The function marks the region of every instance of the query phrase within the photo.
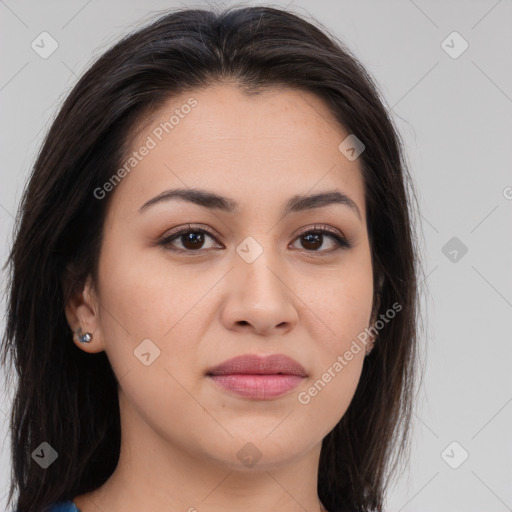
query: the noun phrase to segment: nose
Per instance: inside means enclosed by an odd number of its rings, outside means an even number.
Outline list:
[[[298,320],[297,304],[302,303],[294,292],[290,276],[271,254],[271,250],[265,249],[258,258],[250,263],[236,255],[234,261],[234,267],[226,277],[226,294],[221,313],[221,319],[227,329],[242,332],[251,332],[262,335],[283,335],[293,330]]]

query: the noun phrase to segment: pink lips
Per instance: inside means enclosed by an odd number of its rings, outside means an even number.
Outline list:
[[[264,400],[281,395],[296,387],[307,375],[305,369],[296,361],[282,354],[266,356],[259,356],[251,354],[236,357],[208,370],[207,375],[214,382],[224,389],[244,397]]]

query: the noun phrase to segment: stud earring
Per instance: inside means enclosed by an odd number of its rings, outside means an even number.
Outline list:
[[[87,332],[83,334],[81,334],[81,329],[80,327],[76,330],[76,334],[80,343],[89,343],[92,339],[92,334]]]

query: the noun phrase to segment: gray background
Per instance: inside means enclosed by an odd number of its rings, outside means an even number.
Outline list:
[[[420,341],[425,350],[426,370],[417,403],[410,465],[390,490],[388,511],[512,511],[512,384],[511,380],[512,246],[511,228],[512,206],[511,140],[512,116],[512,0],[450,1],[298,1],[288,2],[240,2],[236,4],[286,6],[296,13],[313,16],[349,46],[378,82],[403,138],[422,210],[418,224],[424,256],[423,307],[425,328]],[[1,147],[0,235],[3,240],[1,258],[5,260],[13,226],[13,219],[27,176],[43,136],[64,97],[95,57],[157,10],[179,6],[205,7],[206,3],[147,0],[143,2],[55,1],[0,1],[0,25],[3,38],[0,73]],[[0,402],[0,425],[3,442],[0,459],[0,508],[4,509],[9,463],[7,416],[11,393],[7,391]],[[48,59],[42,59],[30,46],[42,31],[48,31],[60,46]],[[469,43],[467,50],[455,59],[446,52],[441,43],[455,30]],[[461,50],[461,41],[450,37],[447,41],[452,53]],[[460,465],[465,450],[470,456]],[[231,1],[209,5],[233,5]]]

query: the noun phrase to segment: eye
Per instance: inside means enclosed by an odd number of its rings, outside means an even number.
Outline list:
[[[353,246],[341,233],[326,226],[315,226],[312,228],[308,228],[300,233],[298,239],[302,241],[302,248],[311,249],[306,252],[331,253],[340,249],[347,249]],[[323,245],[326,234],[334,243],[334,247],[329,250],[317,250]]]
[[[193,252],[198,252],[203,249],[204,250],[203,246],[205,238],[204,234],[216,241],[216,238],[208,229],[204,228],[195,227],[188,225],[188,227],[172,232],[157,244],[165,247],[172,252],[180,253]],[[182,243],[183,248],[176,248],[173,244],[176,240]]]
[[[216,236],[206,227],[187,225],[186,227],[173,231],[157,244],[163,246],[172,252],[178,253],[199,254],[209,248],[204,249],[205,236],[217,241]],[[347,249],[353,246],[341,233],[326,226],[315,226],[312,228],[308,228],[302,231],[296,240],[302,240],[302,246],[308,252],[327,253],[331,253],[340,249]],[[326,234],[331,241],[334,241],[334,247],[326,250],[318,250],[324,243]],[[175,242],[180,242],[182,247],[176,247]]]

